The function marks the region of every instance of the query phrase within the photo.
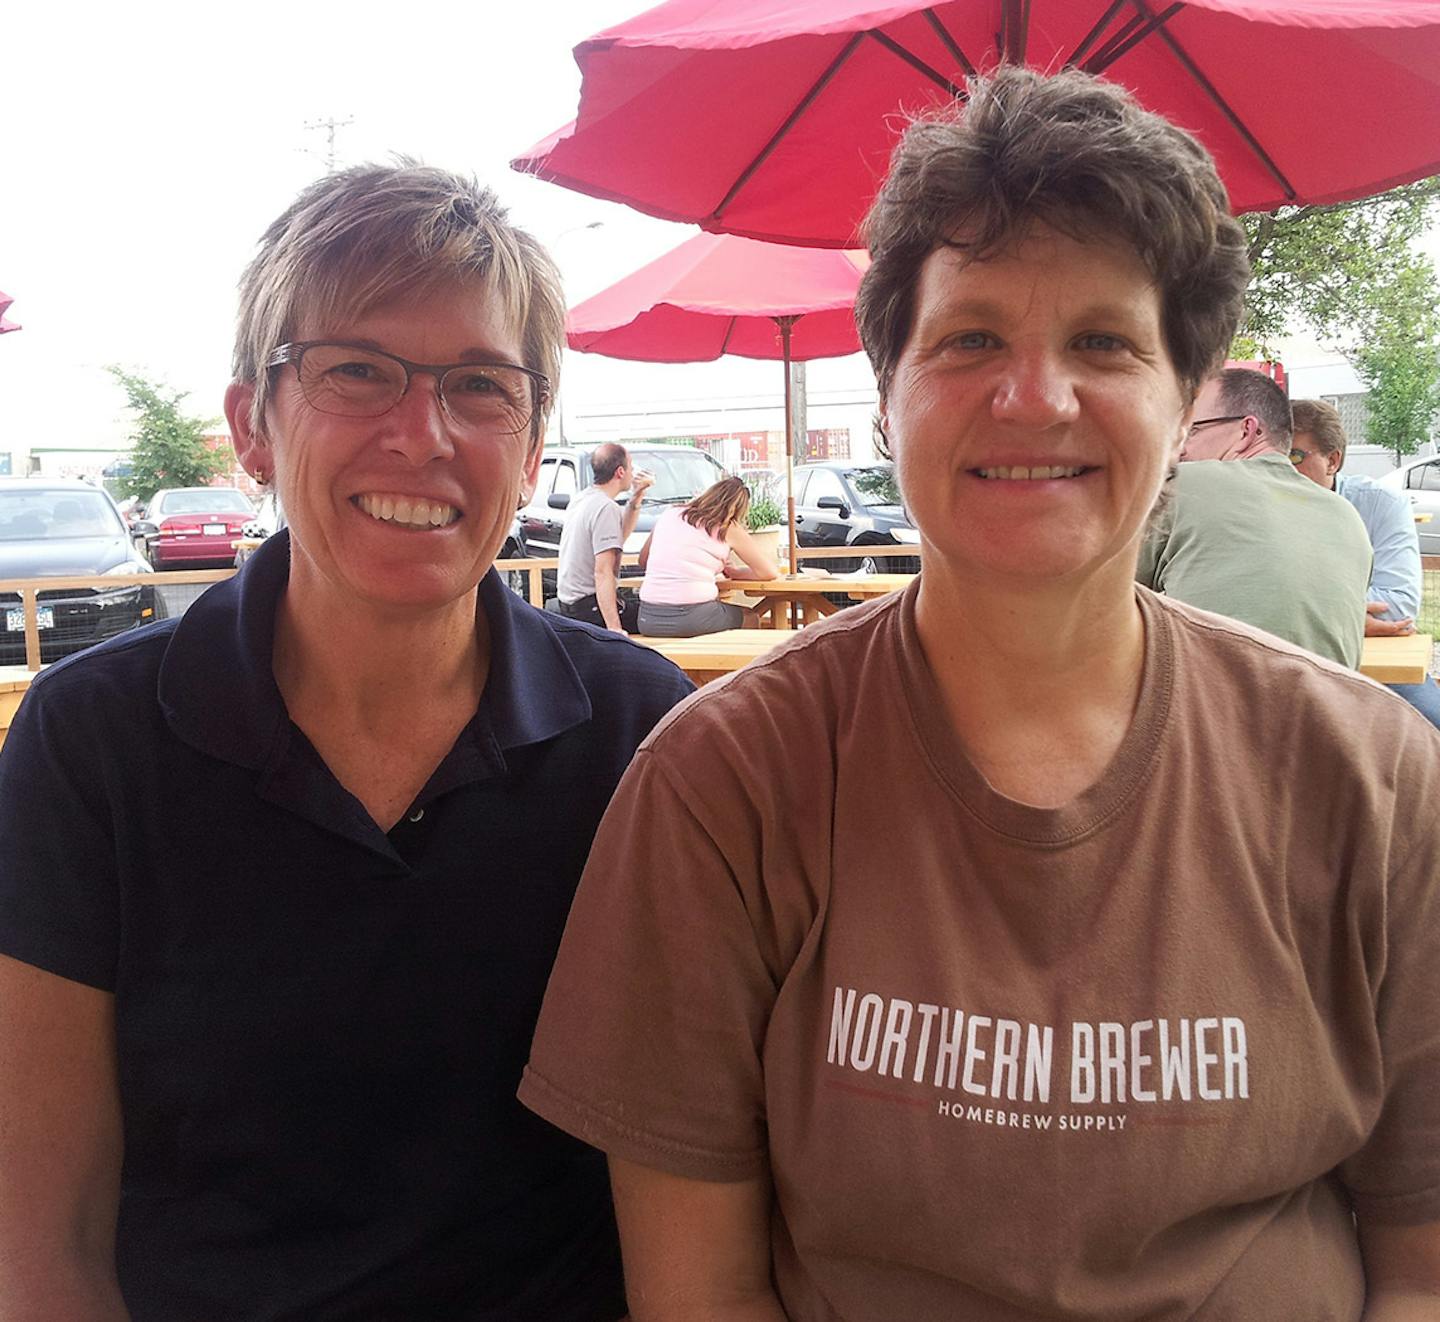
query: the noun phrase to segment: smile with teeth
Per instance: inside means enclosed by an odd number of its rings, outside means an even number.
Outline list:
[[[353,502],[364,512],[377,520],[405,527],[420,529],[443,527],[452,523],[460,517],[460,511],[450,504],[414,497],[381,493],[365,493],[353,498]]]
[[[975,470],[982,478],[996,480],[1041,480],[1074,478],[1090,470],[1084,466],[1060,466],[1014,467],[999,466],[990,468],[980,468]]]

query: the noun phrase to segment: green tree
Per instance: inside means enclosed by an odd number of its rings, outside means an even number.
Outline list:
[[[1301,206],[1241,217],[1249,238],[1253,275],[1240,332],[1231,350],[1234,358],[1273,357],[1272,343],[1291,326],[1304,326],[1323,343],[1348,357],[1369,390],[1367,440],[1394,448],[1398,456],[1411,452],[1428,437],[1440,400],[1440,290],[1432,263],[1414,251],[1413,242],[1435,220],[1440,179],[1428,179],[1359,201],[1323,206]]]
[[[107,368],[124,389],[129,407],[136,414],[131,455],[132,473],[117,484],[122,497],[135,496],[148,500],[159,488],[207,485],[226,465],[226,459],[205,445],[204,436],[219,420],[183,414],[180,407],[188,392],[175,391],[114,365]]]

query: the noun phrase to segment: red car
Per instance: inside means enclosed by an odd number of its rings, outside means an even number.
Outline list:
[[[149,503],[143,517],[134,526],[137,539],[143,536],[151,565],[157,570],[185,567],[228,567],[234,563],[234,541],[240,537],[244,525],[255,518],[254,506],[241,490],[225,487],[198,487],[159,490]]]

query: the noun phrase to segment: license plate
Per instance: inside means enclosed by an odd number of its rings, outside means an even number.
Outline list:
[[[19,609],[7,609],[6,616],[6,625],[7,631],[16,632],[23,632],[25,625],[23,608]],[[37,626],[41,629],[54,628],[54,620],[53,607],[38,607],[37,612]]]
[[[222,523],[208,523],[203,525],[202,529],[203,535],[224,535],[227,531],[226,525]]]

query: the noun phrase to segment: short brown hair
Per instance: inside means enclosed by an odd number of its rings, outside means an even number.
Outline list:
[[[1290,402],[1284,391],[1273,379],[1261,372],[1244,368],[1226,368],[1212,378],[1218,383],[1220,395],[1226,409],[1243,415],[1256,417],[1264,426],[1272,449],[1287,453],[1292,446],[1294,427]]]
[[[863,226],[872,261],[859,289],[855,317],[884,399],[910,333],[920,268],[931,252],[944,245],[979,260],[1002,250],[1038,221],[1076,239],[1121,241],[1135,250],[1159,288],[1165,341],[1186,397],[1190,397],[1223,360],[1240,318],[1250,271],[1245,233],[1233,216],[1210,155],[1192,136],[1142,108],[1122,88],[1075,70],[1047,76],[1020,67],[969,79],[967,101],[911,124],[894,153],[888,176]]]
[[[682,511],[682,516],[688,523],[717,537],[722,536],[726,529],[746,516],[751,502],[750,492],[741,478],[732,476],[720,480],[692,499]]]
[[[1303,433],[1312,437],[1323,454],[1339,453],[1340,458],[1339,468],[1343,468],[1347,439],[1338,410],[1332,405],[1323,401],[1306,399],[1291,402],[1294,436]]]
[[[397,296],[452,287],[458,282],[485,280],[488,295],[499,299],[521,340],[522,365],[545,374],[551,386],[538,400],[531,424],[532,445],[540,439],[557,390],[566,306],[560,275],[550,256],[533,237],[511,225],[495,194],[472,179],[403,159],[394,166],[362,165],[332,174],[310,184],[262,236],[259,251],[242,276],[233,369],[234,380],[256,385],[250,420],[262,431],[270,381],[265,365],[274,348],[296,338],[303,319],[357,316]]]
[[[613,442],[607,442],[599,445],[590,453],[589,460],[594,481],[598,484],[603,484],[611,480],[619,469],[629,463],[628,453],[624,446]]]

